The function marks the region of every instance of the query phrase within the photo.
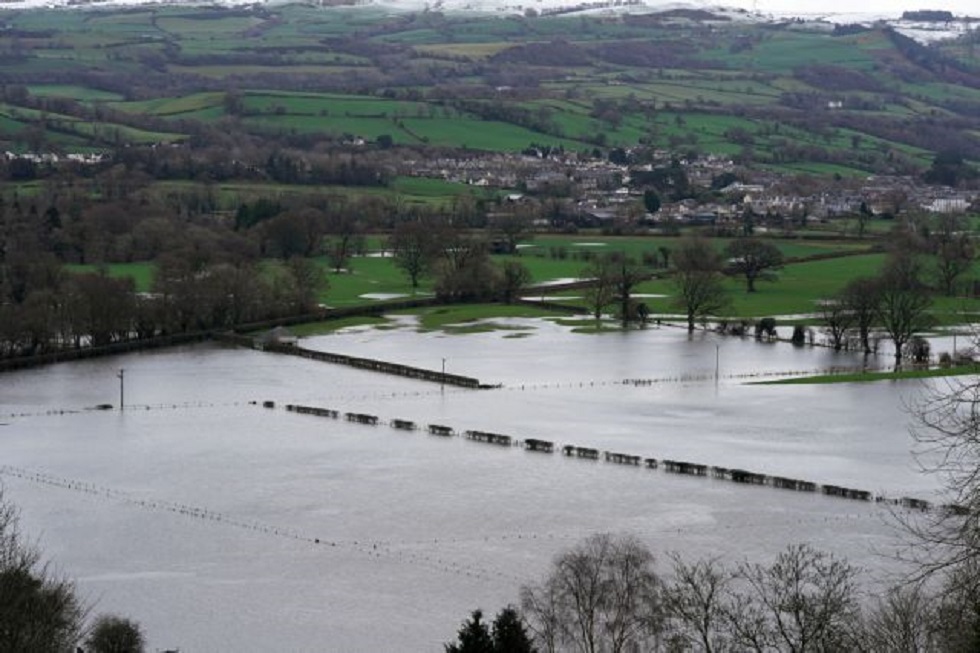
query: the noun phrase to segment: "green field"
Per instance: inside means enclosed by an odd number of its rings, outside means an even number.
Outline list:
[[[835,295],[852,279],[877,275],[884,261],[884,254],[858,254],[788,264],[778,271],[775,283],[759,282],[757,293],[747,293],[744,279],[732,276],[726,282],[732,305],[723,317],[731,319],[755,319],[772,316],[783,324],[819,324],[819,302]],[[586,276],[590,263],[587,257],[618,250],[638,259],[663,247],[675,247],[678,240],[669,238],[616,238],[597,236],[541,236],[524,244],[521,256],[495,257],[498,262],[516,261],[528,267],[534,284]],[[320,297],[321,303],[336,308],[374,303],[382,299],[432,295],[432,280],[424,276],[419,290],[413,291],[407,278],[390,257],[367,256],[352,259],[346,272],[333,272],[325,258],[316,260],[329,284]],[[936,323],[942,325],[964,324],[980,313],[980,299],[937,297],[932,308]],[[650,308],[653,314],[672,315],[678,311],[671,298],[676,290],[668,276],[644,282],[634,290]],[[839,242],[827,241],[814,242],[776,241],[787,257],[801,257],[851,251],[857,246],[854,241]],[[112,277],[132,277],[139,292],[151,291],[155,265],[151,263],[130,263],[104,266]],[[494,309],[483,306],[475,310],[477,316],[468,316],[466,308],[454,308],[452,321],[463,323],[494,317],[540,315],[541,311],[501,307]],[[580,291],[554,292],[544,288],[541,295],[564,297],[563,302],[587,309]],[[72,272],[92,272],[103,268],[88,265],[67,267]],[[266,274],[273,274],[280,263],[271,260],[262,263]],[[382,246],[382,238],[374,237],[368,240],[371,248]],[[484,324],[472,328],[501,328]],[[424,328],[437,328],[432,324],[423,321]],[[714,244],[721,249],[726,241],[720,240]]]
[[[155,263],[145,262],[137,263],[118,263],[101,266],[97,265],[81,265],[73,264],[66,266],[69,272],[76,273],[92,273],[104,271],[112,278],[132,278],[137,292],[151,292],[156,268]]]
[[[47,84],[43,85],[33,85],[26,87],[30,94],[39,97],[54,97],[74,99],[83,102],[108,102],[121,100],[122,96],[116,93],[81,86],[61,84]]]
[[[854,126],[871,117],[897,125],[947,116],[972,122],[962,133],[980,142],[973,103],[980,102],[980,90],[930,73],[904,74],[902,54],[881,28],[845,36],[790,23],[782,25],[685,25],[580,16],[518,17],[416,13],[394,20],[374,8],[321,8],[286,4],[275,8],[148,7],[133,11],[94,8],[85,12],[35,11],[10,13],[7,27],[25,31],[23,52],[0,66],[20,80],[78,73],[78,83],[26,83],[26,89],[34,98],[71,99],[88,106],[103,104],[131,114],[215,123],[229,118],[221,85],[243,97],[239,125],[260,135],[360,136],[370,141],[387,134],[399,145],[517,151],[534,142],[580,149],[647,144],[664,148],[687,148],[733,156],[751,154],[760,164],[785,173],[854,177],[888,167],[890,153],[901,152],[924,166],[933,154],[927,141],[914,138],[916,129],[877,130]],[[109,142],[152,143],[179,140],[182,134],[129,124],[87,130],[75,117],[50,115],[59,125],[48,130],[48,141],[65,148],[97,148]],[[516,114],[488,120],[456,108],[456,96],[547,112],[551,123],[543,130]],[[783,106],[786,94],[810,95],[818,110],[827,99],[843,97],[868,104],[831,113]],[[25,107],[16,119],[6,110],[3,134],[21,150],[24,127],[41,119]],[[88,81],[93,73],[128,76],[131,100]],[[816,82],[800,72],[820,66],[849,73],[840,89],[833,88],[835,74]],[[521,60],[521,47],[530,44],[546,47],[543,60],[532,54]],[[168,84],[160,74],[207,81],[205,93],[197,82]],[[613,116],[596,113],[599,102],[617,102]],[[880,85],[863,89],[856,80],[871,73]],[[812,133],[809,124],[815,114],[825,123],[820,134]],[[953,56],[961,56],[961,45],[939,45]],[[785,143],[797,145],[796,155],[786,159]],[[579,53],[563,63],[564,50]],[[526,80],[527,88],[511,95]]]

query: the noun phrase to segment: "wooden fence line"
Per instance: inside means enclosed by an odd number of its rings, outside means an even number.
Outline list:
[[[475,389],[487,389],[495,386],[483,385],[476,378],[430,370],[391,362],[307,349],[299,346],[277,344],[266,344],[262,350],[275,353],[296,356],[322,362],[344,365],[360,369],[466,388]]]
[[[749,471],[667,459],[646,458],[636,455],[568,444],[558,445],[551,441],[532,438],[521,439],[513,436],[476,430],[459,431],[447,425],[430,424],[426,427],[429,434],[447,437],[462,435],[469,440],[497,445],[522,447],[525,451],[552,454],[556,451],[561,451],[564,457],[606,462],[614,465],[644,467],[651,470],[663,469],[667,473],[727,481],[745,485],[755,485],[804,493],[812,493],[864,502],[872,502],[900,506],[907,509],[925,511],[936,509],[952,514],[963,515],[963,507],[951,504],[937,506],[927,501],[910,497],[894,498],[864,490],[758,473]],[[335,410],[289,404],[286,410],[301,413],[337,419],[339,412]],[[388,422],[395,429],[414,430],[418,428],[415,422],[394,418]],[[358,416],[364,418],[351,421],[374,425],[379,423],[377,416]],[[268,401],[262,403],[266,408],[275,408],[274,402]],[[347,413],[349,420],[352,413]]]

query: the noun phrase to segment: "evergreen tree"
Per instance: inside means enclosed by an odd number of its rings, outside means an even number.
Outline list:
[[[509,606],[502,609],[497,615],[493,624],[493,653],[535,653],[535,650],[527,633],[520,615],[514,607]]]
[[[457,643],[445,644],[445,653],[495,653],[494,642],[486,624],[482,622],[483,613],[479,608],[472,612],[471,618],[463,623],[458,633]]]
[[[101,617],[96,621],[86,642],[89,653],[143,653],[145,649],[145,639],[139,624],[128,619],[111,615],[106,615]]]

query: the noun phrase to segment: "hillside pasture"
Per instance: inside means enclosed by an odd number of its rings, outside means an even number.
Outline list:
[[[82,102],[115,102],[120,101],[124,98],[118,93],[82,86],[65,84],[45,84],[41,85],[28,85],[27,90],[34,97],[52,97],[73,99]]]
[[[176,97],[167,97],[141,101],[121,102],[112,104],[113,108],[123,111],[166,117],[173,116],[181,116],[223,106],[225,94],[214,92],[206,92]]]

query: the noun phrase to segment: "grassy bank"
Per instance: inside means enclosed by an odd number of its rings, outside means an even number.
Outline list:
[[[980,365],[967,365],[945,368],[919,369],[904,370],[885,372],[863,372],[819,375],[754,383],[756,385],[798,385],[848,383],[864,383],[882,381],[890,381],[974,375],[980,374]]]

